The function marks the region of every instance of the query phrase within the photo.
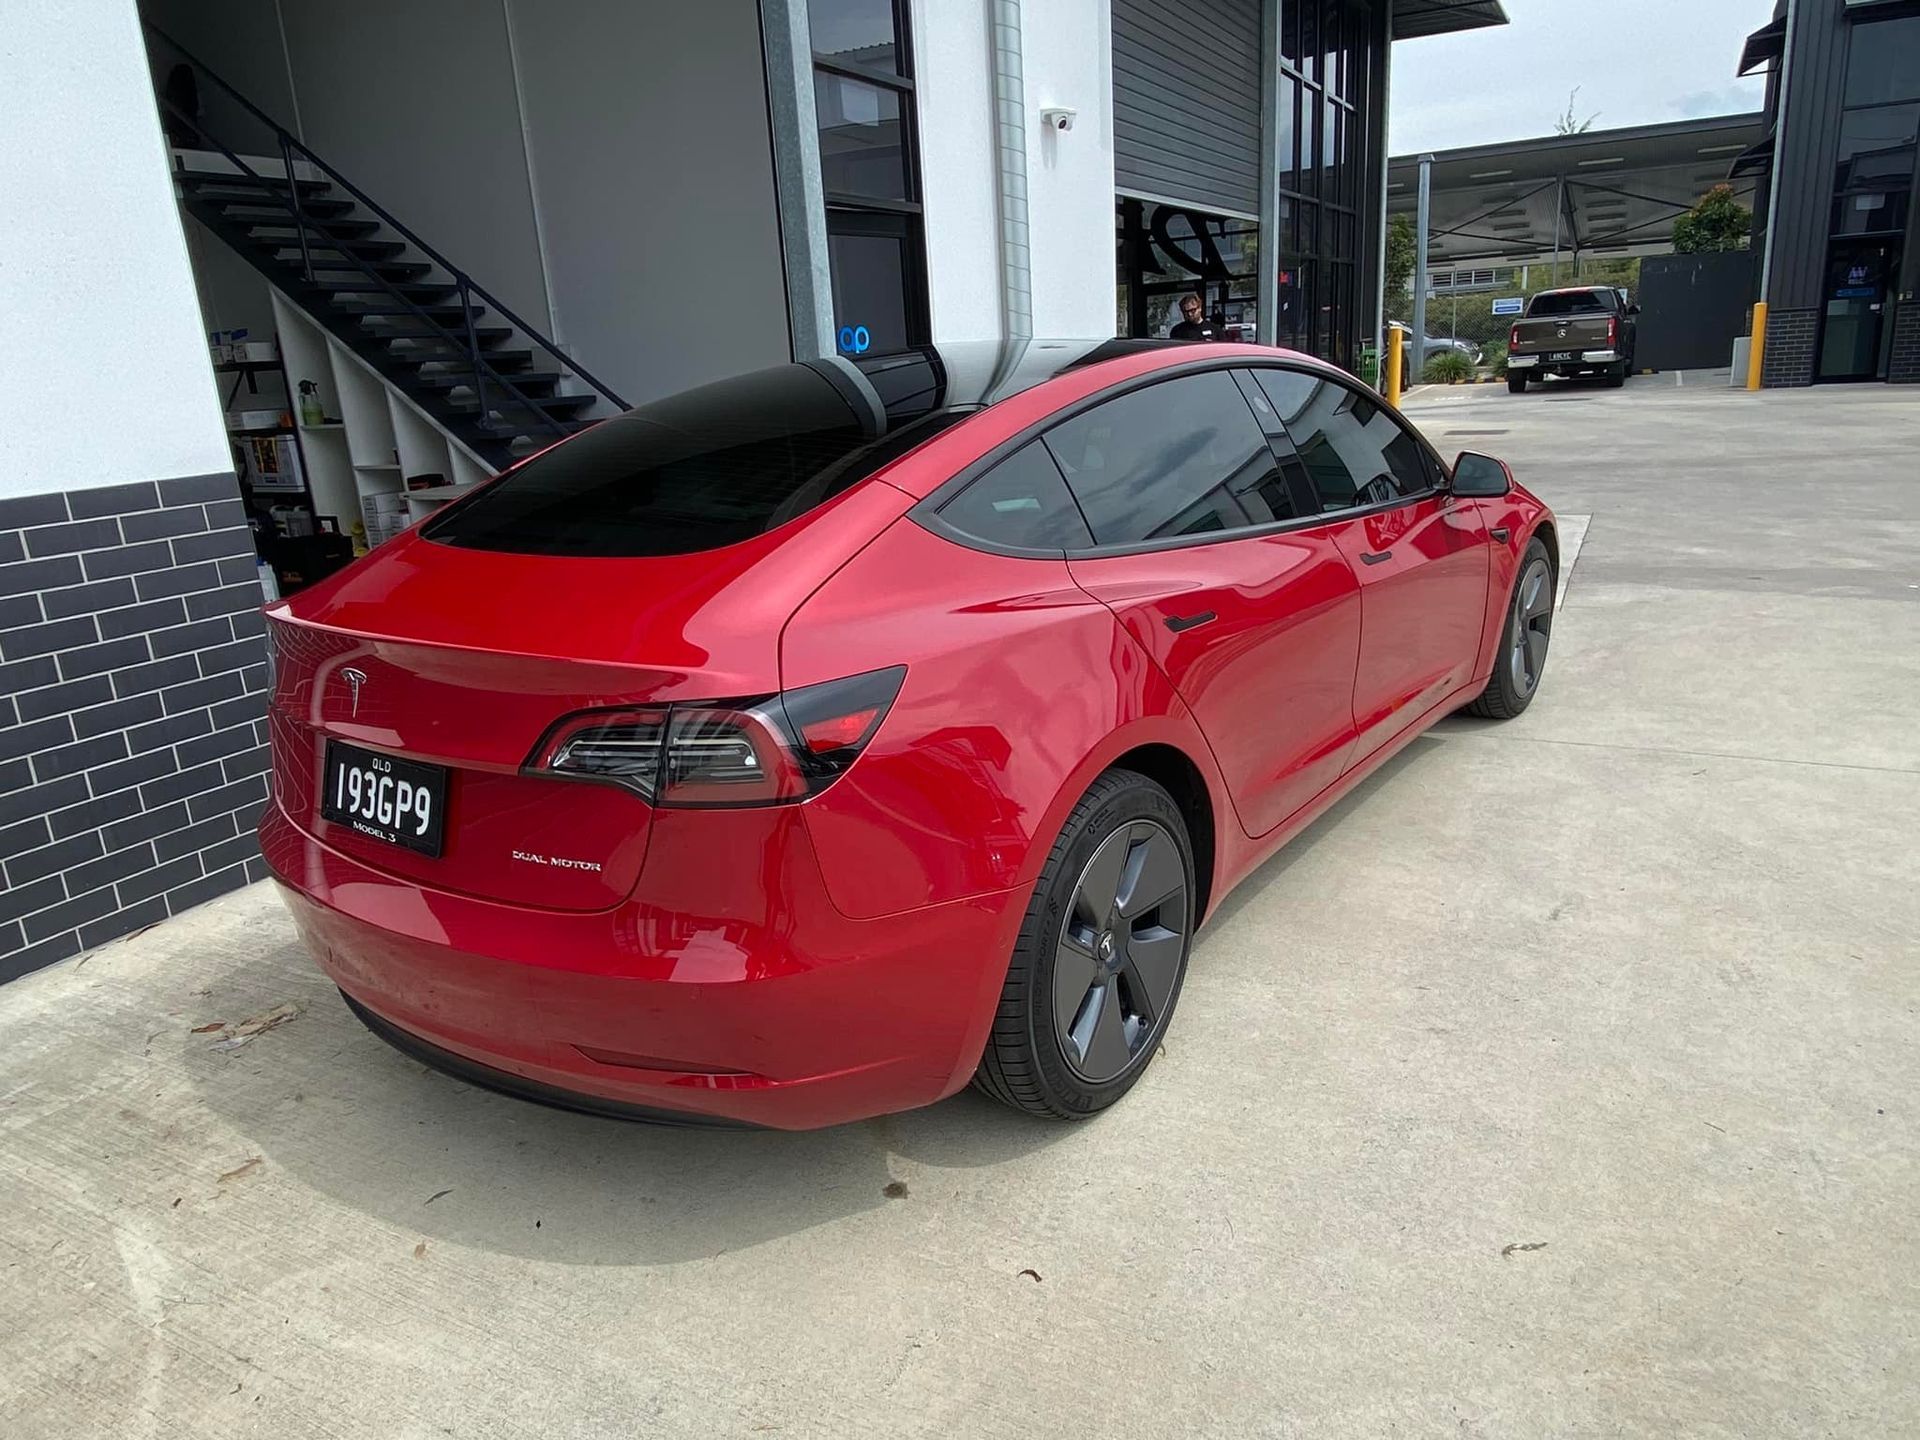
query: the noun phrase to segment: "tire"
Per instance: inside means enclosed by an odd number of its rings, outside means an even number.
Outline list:
[[[1510,371],[1507,377],[1507,386],[1510,392],[1517,394],[1524,393],[1527,387],[1529,377],[1523,373],[1515,373]]]
[[[1556,578],[1551,558],[1544,543],[1536,536],[1524,550],[1507,606],[1493,672],[1484,691],[1467,708],[1468,712],[1485,718],[1503,720],[1519,715],[1530,705],[1539,687],[1550,642]],[[1524,626],[1527,633],[1524,658],[1520,649],[1520,629]]]
[[[1625,386],[1629,371],[1628,363],[1622,363],[1604,372],[1604,383],[1610,388],[1621,388]]]
[[[1116,769],[1103,774],[1074,807],[1040,874],[1014,947],[995,1018],[973,1084],[1015,1110],[1065,1121],[1087,1119],[1117,1102],[1144,1074],[1171,1020],[1186,971],[1196,921],[1193,849],[1182,813],[1166,789],[1139,773]]]

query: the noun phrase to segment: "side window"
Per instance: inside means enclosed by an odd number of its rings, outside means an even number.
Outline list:
[[[1244,396],[1278,461],[1278,468],[1251,490],[1238,495],[1256,525],[1312,517],[1319,513],[1319,504],[1307,471],[1274,404],[1249,371],[1235,372]]]
[[[1277,463],[1232,375],[1222,369],[1165,381],[1113,399],[1059,424],[1043,437],[1100,545],[1121,544],[1229,531],[1260,523],[1237,497],[1257,493],[1276,475]]]
[[[1311,374],[1275,369],[1254,371],[1261,387],[1281,417],[1313,485],[1320,510],[1328,512],[1387,503],[1429,491],[1437,481],[1418,439],[1373,397],[1338,382]]]
[[[1086,549],[1094,542],[1055,464],[1042,442],[1032,441],[973,482],[939,509],[940,520],[965,535],[996,545],[1032,549]]]

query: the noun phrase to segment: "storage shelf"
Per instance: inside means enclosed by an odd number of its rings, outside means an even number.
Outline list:
[[[282,367],[282,363],[279,359],[270,360],[235,362],[223,362],[215,364],[213,368],[216,374],[253,373],[268,371],[279,371]]]
[[[391,472],[398,473],[402,468],[396,463],[376,463],[372,464],[356,464],[351,467],[358,472]]]
[[[333,431],[342,431],[346,428],[343,423],[337,420],[315,425],[302,422],[299,427],[303,431],[310,432]]]
[[[293,433],[293,427],[289,426],[229,428],[227,432],[230,436],[238,438],[247,438],[285,435]]]

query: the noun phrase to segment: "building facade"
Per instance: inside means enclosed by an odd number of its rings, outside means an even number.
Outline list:
[[[1920,89],[1920,5],[1908,0],[1780,0],[1772,21],[1749,38],[1741,59],[1742,74],[1766,66],[1768,135],[1738,162],[1760,182],[1758,222],[1763,250],[1761,297],[1769,304],[1762,381],[1769,387],[1845,381],[1920,383]]]
[[[6,350],[0,471],[0,980],[61,959],[262,875],[252,828],[267,794],[261,600],[320,576],[526,451],[627,405],[786,360],[1004,337],[1165,333],[1177,296],[1194,291],[1236,331],[1353,363],[1376,328],[1389,41],[1505,21],[1497,0],[720,0],[693,7],[573,0],[560,12],[529,0],[332,0],[322,7],[220,0],[21,0],[9,9],[0,158],[15,203],[0,241],[0,286],[17,329],[49,342]]]

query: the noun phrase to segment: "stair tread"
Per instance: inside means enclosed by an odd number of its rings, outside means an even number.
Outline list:
[[[198,198],[206,199],[257,200],[259,191],[288,191],[291,187],[285,177],[174,171],[174,178],[181,184],[194,190]],[[298,183],[302,197],[309,195],[321,195],[333,189],[331,182],[301,179]]]
[[[329,241],[334,237],[358,238],[373,235],[381,229],[379,222],[364,219],[310,220],[304,228],[290,215],[280,217],[229,217],[234,223],[248,226],[248,238],[262,242],[279,239],[282,232],[296,245],[303,230],[325,236]]]
[[[470,370],[462,372],[456,369],[441,374],[410,377],[406,382],[409,386],[423,389],[442,390],[473,386],[473,377]],[[564,376],[558,371],[537,372],[508,370],[504,372],[504,377],[518,388],[557,384]],[[487,358],[488,365],[497,370],[501,369],[490,354]],[[448,360],[447,364],[459,364]]]
[[[347,238],[338,240],[330,238],[318,243],[310,239],[305,253],[327,253],[350,254],[373,258],[390,258],[408,253],[408,248],[403,242]],[[277,252],[290,252],[296,256],[302,254],[298,236],[286,238],[270,237],[256,241],[261,247]]]
[[[284,205],[267,201],[257,196],[220,201],[199,192],[196,197],[219,205],[226,216],[235,221],[271,222],[293,224],[295,214]],[[357,209],[356,203],[350,200],[331,200],[302,196],[301,211],[309,222],[324,223],[341,219]],[[270,212],[258,218],[234,212],[254,210]]]

